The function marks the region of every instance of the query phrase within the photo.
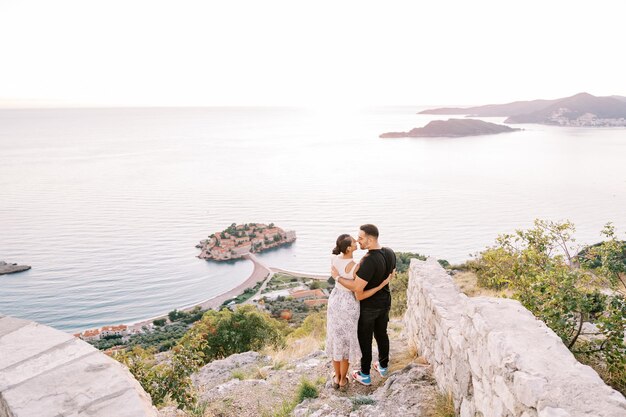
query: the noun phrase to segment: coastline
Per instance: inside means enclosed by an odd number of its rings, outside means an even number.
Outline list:
[[[234,298],[243,293],[246,289],[254,287],[257,283],[265,281],[276,273],[280,273],[297,277],[301,277],[319,280],[327,280],[329,276],[324,274],[293,271],[275,267],[269,267],[261,261],[252,253],[247,253],[241,257],[254,263],[254,268],[249,277],[240,284],[230,290],[198,303],[191,304],[175,309],[179,311],[188,312],[199,306],[202,310],[217,309],[228,299]],[[161,319],[167,319],[169,312],[167,312],[156,316],[139,320],[131,323],[122,323],[128,327],[129,331],[140,331],[144,326],[148,326],[152,324],[154,320]]]
[[[330,277],[330,273],[326,274],[316,273],[311,273],[296,271],[292,271],[274,267],[268,268],[274,273],[281,273],[294,276],[314,279],[321,280],[326,280]]]
[[[242,258],[252,261],[254,265],[254,269],[249,277],[236,287],[228,291],[198,303],[196,303],[176,309],[176,310],[188,312],[199,306],[202,310],[215,309],[221,306],[224,301],[237,296],[242,293],[245,289],[250,288],[272,275],[274,268],[270,268],[260,261],[253,253],[247,253]],[[161,315],[131,323],[126,325],[130,328],[140,329],[144,326],[151,324],[154,320],[158,319],[167,318],[167,313]]]

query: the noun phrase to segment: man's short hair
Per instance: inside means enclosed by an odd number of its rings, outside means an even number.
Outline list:
[[[366,234],[375,238],[378,239],[379,235],[379,231],[377,227],[375,225],[371,224],[365,224],[361,226],[360,227],[360,231],[361,230]]]

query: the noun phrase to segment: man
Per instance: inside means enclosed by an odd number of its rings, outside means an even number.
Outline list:
[[[387,284],[381,290],[368,297],[364,295],[364,292],[378,286],[391,274],[395,271],[396,263],[395,253],[389,248],[383,247],[378,243],[379,232],[377,226],[370,224],[360,226],[359,235],[357,241],[361,249],[368,250],[367,254],[363,257],[356,273],[354,284],[356,298],[360,301],[360,315],[358,325],[358,339],[362,354],[361,369],[353,371],[352,376],[356,381],[364,385],[371,385],[370,371],[372,358],[372,337],[376,339],[378,350],[378,362],[374,363],[374,369],[384,378],[387,374],[389,359],[389,339],[387,333],[387,324],[389,320],[389,312],[391,304],[391,293]],[[338,277],[338,282],[344,285],[352,284],[342,277]]]

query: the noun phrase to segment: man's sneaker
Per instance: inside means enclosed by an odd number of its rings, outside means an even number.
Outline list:
[[[375,362],[373,365],[373,368],[379,373],[381,377],[386,377],[388,372],[388,368],[386,368],[380,367],[379,362]]]
[[[352,378],[363,385],[367,386],[371,385],[371,380],[370,375],[363,374],[360,370],[354,370],[352,373]]]

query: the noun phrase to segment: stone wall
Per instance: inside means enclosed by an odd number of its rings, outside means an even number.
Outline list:
[[[411,260],[407,298],[408,307],[404,320],[410,343],[432,364],[434,375],[440,388],[453,394],[457,410],[461,417],[475,416],[494,417],[516,416],[527,417],[610,417],[626,417],[626,398],[605,384],[593,369],[578,362],[556,334],[515,300],[485,297],[470,298],[459,292],[452,279],[434,258],[426,261]]]
[[[79,416],[102,417],[153,417],[157,415],[148,395],[125,367],[85,342],[71,335],[37,323],[0,315],[0,417],[38,417]]]

